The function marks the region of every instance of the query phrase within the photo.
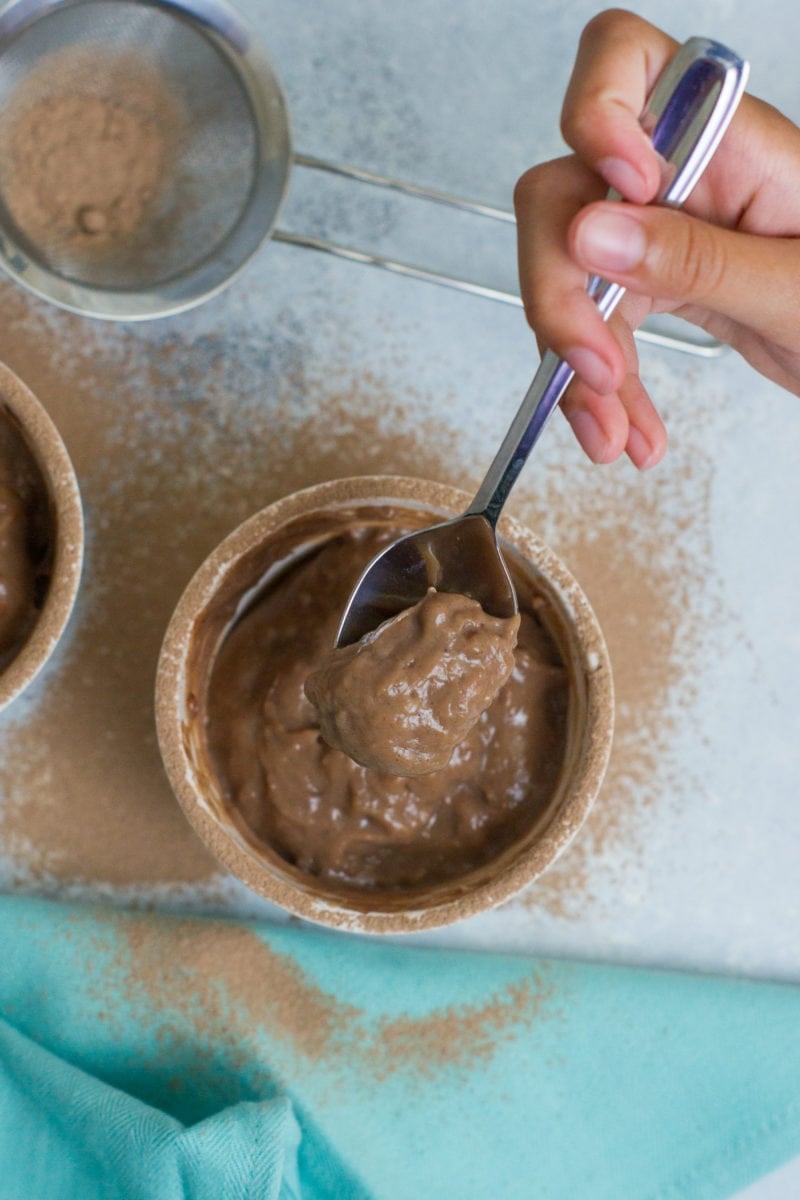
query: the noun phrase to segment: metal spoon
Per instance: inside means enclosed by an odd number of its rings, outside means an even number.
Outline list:
[[[527,458],[574,375],[571,366],[547,349],[525,398],[471,505],[462,516],[401,537],[369,563],[350,597],[338,631],[336,647],[356,641],[391,616],[419,601],[430,587],[471,596],[491,615],[508,618],[518,610],[515,591],[496,539],[496,525],[503,506]],[[725,47],[704,37],[687,40],[659,78],[640,120],[663,161],[662,184],[654,203],[678,207],[685,201],[714,153],[734,113],[746,85],[750,65]],[[624,294],[624,287],[593,276],[587,289],[607,321]],[[622,199],[614,191],[609,198]]]

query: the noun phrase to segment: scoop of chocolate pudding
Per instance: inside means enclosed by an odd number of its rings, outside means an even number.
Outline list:
[[[441,593],[432,588],[419,603],[403,611],[355,643],[332,651],[330,658],[306,680],[305,691],[319,715],[320,731],[327,742],[364,766],[383,773],[405,776],[423,775],[446,767],[454,750],[495,698],[513,670],[519,615],[506,619],[489,616],[475,600],[459,594]]]
[[[302,876],[312,876],[334,894],[414,893],[464,876],[496,857],[539,825],[556,793],[568,742],[570,679],[547,623],[549,603],[518,564],[510,563],[520,602],[520,624],[510,677],[453,752],[445,768],[409,778],[364,767],[326,742],[320,731],[320,717],[305,692],[305,682],[328,659],[345,603],[368,561],[405,531],[402,513],[388,511],[383,520],[342,522],[336,533],[321,539],[310,516],[295,545],[307,529],[309,551],[259,587],[251,577],[241,590],[252,598],[244,609],[226,599],[232,625],[217,649],[208,682],[192,685],[203,724],[206,753],[224,805],[248,841]]]
[[[38,618],[49,578],[50,534],[46,486],[36,462],[11,414],[0,406],[0,670],[4,669],[18,653]]]

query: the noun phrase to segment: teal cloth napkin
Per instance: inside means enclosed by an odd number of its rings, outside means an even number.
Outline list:
[[[719,1200],[800,1151],[800,990],[792,987],[641,970],[424,949],[307,929],[107,911],[15,897],[0,898],[0,1191],[3,1199],[133,1200],[413,1200]]]

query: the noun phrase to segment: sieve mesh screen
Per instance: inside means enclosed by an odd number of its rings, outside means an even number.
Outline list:
[[[258,127],[251,103],[231,61],[217,42],[174,10],[132,0],[87,0],[73,5],[45,11],[0,51],[0,220],[34,263],[79,285],[122,290],[153,289],[194,270],[218,251],[245,212],[260,164]]]

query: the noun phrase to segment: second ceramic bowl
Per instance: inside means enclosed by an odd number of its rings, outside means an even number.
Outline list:
[[[0,363],[0,421],[5,422],[9,453],[18,459],[23,455],[31,460],[29,475],[37,475],[33,490],[42,494],[35,501],[38,530],[31,548],[36,576],[32,604],[34,620],[28,633],[11,655],[6,649],[5,664],[0,672],[0,709],[4,708],[32,682],[51,655],[64,631],[76,600],[83,561],[84,537],[81,501],[76,476],[60,434],[42,404],[30,390],[9,368]],[[15,475],[19,462],[9,463],[2,474]]]

